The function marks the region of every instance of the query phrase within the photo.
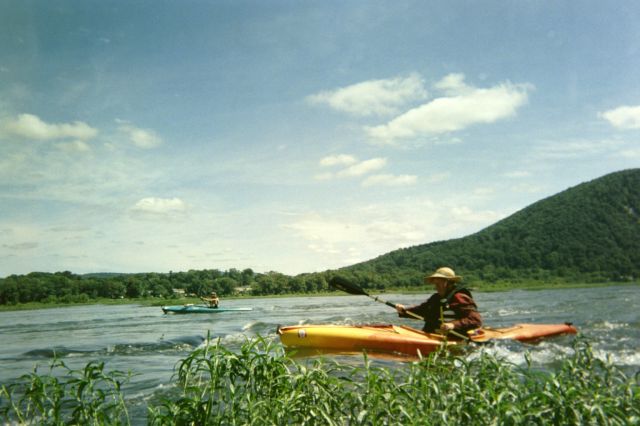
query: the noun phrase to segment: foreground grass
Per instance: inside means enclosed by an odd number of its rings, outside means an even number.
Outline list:
[[[6,425],[10,422],[20,424],[59,425],[74,424],[83,425],[92,424],[96,425],[109,424],[130,424],[128,412],[121,386],[129,380],[131,375],[120,372],[105,373],[103,363],[90,362],[81,370],[70,370],[61,360],[53,360],[47,373],[39,374],[35,368],[32,373],[22,376],[20,382],[9,385],[3,385],[0,389],[0,417]]]
[[[281,345],[259,338],[246,342],[237,353],[217,344],[198,349],[176,366],[176,387],[153,397],[147,408],[147,423],[153,425],[259,424],[356,425],[401,424],[405,425],[574,424],[627,425],[640,424],[640,391],[637,377],[630,377],[607,361],[595,358],[588,343],[580,338],[575,340],[573,355],[561,361],[556,371],[544,373],[528,367],[519,367],[486,354],[470,360],[439,352],[421,361],[391,368],[373,366],[366,358],[363,366],[342,365],[323,359],[297,361],[284,355]],[[23,376],[20,382],[0,388],[0,416],[7,423],[58,425],[67,424],[131,424],[122,388],[129,377],[122,373],[104,373],[102,364],[90,364],[82,371],[69,371],[60,361],[54,361],[49,372],[43,375],[35,373]]]

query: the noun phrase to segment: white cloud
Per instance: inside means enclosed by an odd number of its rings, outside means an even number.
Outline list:
[[[459,202],[470,199],[468,195],[460,194],[457,198],[440,199],[436,202],[413,198],[393,203],[388,202],[363,206],[345,206],[336,212],[312,213],[300,216],[284,227],[293,231],[295,236],[308,243],[307,248],[320,255],[331,256],[330,262],[345,265],[373,258],[381,254],[400,248],[468,235],[504,217],[504,215],[491,210],[484,210]]]
[[[136,146],[143,149],[149,149],[154,148],[161,144],[162,144],[162,140],[153,130],[147,129],[138,128],[129,124],[124,124],[119,127],[120,131],[127,135],[131,142]]]
[[[490,123],[515,115],[517,110],[528,101],[527,93],[531,87],[527,85],[516,85],[509,83],[504,83],[487,89],[465,86],[460,75],[456,74],[445,78],[439,85],[452,95],[435,99],[430,102],[410,110],[395,118],[386,124],[364,128],[368,135],[375,141],[386,143],[392,143],[401,139],[412,139],[457,131],[475,124]]]
[[[320,160],[320,165],[324,167],[329,167],[339,165],[350,165],[358,161],[356,158],[350,155],[344,154],[338,154],[340,155],[329,156],[325,157]]]
[[[451,177],[451,173],[449,172],[443,172],[441,173],[436,173],[431,175],[427,178],[427,182],[432,183],[439,183],[447,180]]]
[[[341,251],[335,248],[333,245],[329,244],[318,244],[312,243],[314,244],[309,244],[307,247],[314,252],[324,254],[334,255],[341,254]]]
[[[80,140],[73,140],[75,141],[58,143],[56,146],[61,150],[67,152],[89,152],[91,149],[88,143],[84,141]]]
[[[28,200],[55,200],[60,203],[76,203],[82,205],[99,205],[112,207],[133,194],[149,194],[148,190],[167,169],[171,164],[160,159],[153,162],[146,162],[120,151],[107,150],[104,145],[76,140],[54,142],[43,147],[38,144],[0,144],[0,179],[5,185],[2,194],[8,194],[12,197]],[[77,154],[84,154],[80,162],[77,158]]]
[[[456,95],[470,92],[474,90],[473,88],[469,86],[464,82],[465,76],[461,73],[453,73],[446,76],[441,80],[435,84],[435,88],[443,92],[448,95]]]
[[[326,173],[321,173],[314,176],[314,179],[322,181],[323,180],[330,180],[334,178],[334,174],[330,172],[324,172]]]
[[[508,178],[523,178],[530,177],[531,173],[527,171],[513,171],[505,173],[502,175]]]
[[[613,127],[620,129],[636,129],[640,128],[640,106],[622,106],[617,108],[603,112],[599,115],[607,120]]]
[[[29,250],[34,249],[38,247],[38,243],[36,242],[23,242],[25,243],[9,244],[3,244],[3,247],[13,251]]]
[[[383,168],[387,165],[387,158],[374,158],[367,160],[359,161],[353,156],[345,154],[325,157],[320,160],[321,167],[342,166],[335,172],[324,172],[316,175],[315,180],[329,180],[334,178],[349,177],[359,177]]]
[[[42,240],[42,230],[40,227],[21,222],[5,221],[0,217],[0,234],[3,242],[2,247],[12,249],[20,249],[24,250],[37,247],[38,243],[37,242]]]
[[[49,124],[41,120],[38,116],[31,114],[20,114],[20,115],[5,122],[3,126],[5,132],[11,135],[27,139],[44,140],[50,140],[72,138],[77,140],[84,141],[94,138],[99,133],[96,129],[91,127],[84,122],[76,121],[72,123]]]
[[[345,154],[326,157],[320,160],[320,165],[326,167],[339,165],[344,167],[335,172],[327,172],[319,173],[313,177],[317,180],[329,180],[337,178],[361,177],[384,168],[387,164],[387,158],[374,158],[362,161],[358,161],[355,157]],[[397,186],[405,186],[414,185],[417,181],[417,176],[413,175],[396,175],[385,173],[371,175],[366,177],[361,183],[362,187],[381,186],[386,186],[390,187]]]
[[[360,116],[386,115],[397,113],[399,108],[404,106],[411,102],[426,98],[427,94],[421,77],[417,74],[411,74],[410,77],[367,81],[330,91],[326,91],[307,97],[308,101],[313,104],[325,104],[338,111]]]
[[[359,221],[355,220],[322,217],[316,213],[303,218],[285,227],[293,230],[297,236],[309,242],[307,248],[315,253],[332,256],[340,259],[341,264],[353,264],[387,251],[391,248],[396,248],[398,244],[405,246],[424,241],[426,235],[415,224],[402,221],[395,221],[382,218],[366,217]]]
[[[535,184],[530,184],[525,183],[517,185],[516,185],[511,188],[512,191],[518,193],[531,194],[535,194],[543,192],[544,188],[544,186]]]
[[[332,219],[323,218],[318,215],[314,214],[303,218],[294,223],[287,226],[289,228],[297,231],[300,236],[307,240],[316,242],[321,241],[324,247],[338,243],[357,241],[361,241],[366,238],[367,233],[366,227],[359,223]]]
[[[536,160],[562,160],[592,156],[597,156],[615,153],[623,142],[612,140],[590,141],[577,140],[577,141],[546,142],[534,148],[534,155]]]
[[[29,153],[25,152],[10,152],[0,154],[0,180],[9,185],[25,180],[25,175],[35,173],[37,170],[30,169],[26,169],[25,165],[33,163],[30,158]]]
[[[622,150],[617,154],[621,157],[633,159],[640,159],[640,148],[631,148],[629,149]]]
[[[475,188],[473,191],[473,195],[474,195],[478,197],[486,197],[494,194],[495,192],[495,188],[489,187],[478,187],[480,188]]]
[[[378,174],[367,177],[362,183],[362,186],[366,187],[373,186],[405,186],[414,185],[417,181],[417,176],[413,175],[402,175],[382,174]]]
[[[163,214],[181,212],[186,211],[186,205],[180,198],[161,198],[150,197],[139,200],[132,208],[133,211],[157,214]]]
[[[382,168],[386,166],[387,162],[386,158],[375,158],[363,161],[350,166],[343,170],[337,173],[340,176],[345,176],[354,177],[361,176],[374,171]]]
[[[450,216],[450,220],[457,223],[457,225],[461,227],[467,224],[473,224],[484,223],[488,225],[498,221],[502,216],[491,210],[477,211],[467,206],[454,206],[449,209]]]

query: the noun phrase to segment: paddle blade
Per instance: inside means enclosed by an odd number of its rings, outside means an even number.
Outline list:
[[[347,280],[346,278],[338,276],[334,276],[329,282],[330,286],[336,289],[341,290],[353,295],[361,295],[370,296],[364,290],[355,284]]]

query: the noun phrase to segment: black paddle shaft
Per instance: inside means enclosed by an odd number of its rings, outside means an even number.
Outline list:
[[[376,296],[368,296],[371,297],[375,300],[383,303],[395,309],[397,305],[391,302],[387,301],[381,299]]]
[[[382,299],[376,296],[372,296],[360,287],[344,278],[339,276],[335,276],[329,281],[329,285],[335,288],[346,292],[350,294],[357,295],[363,295],[371,298],[377,301],[395,309],[396,308],[396,304]],[[407,314],[419,320],[423,320],[422,317],[409,311],[406,311]]]

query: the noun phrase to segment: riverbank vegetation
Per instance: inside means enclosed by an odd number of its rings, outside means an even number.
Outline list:
[[[485,353],[472,357],[454,356],[445,352],[435,353],[421,361],[390,366],[376,366],[366,358],[361,365],[341,364],[325,358],[298,360],[286,356],[281,346],[262,338],[249,340],[235,353],[219,344],[206,345],[194,351],[176,366],[174,385],[157,392],[148,401],[146,418],[130,418],[131,407],[125,391],[129,374],[104,371],[104,364],[91,363],[81,371],[69,371],[61,361],[54,361],[50,370],[43,374],[33,373],[23,376],[19,382],[2,386],[0,393],[0,413],[5,422],[49,424],[141,424],[162,425],[185,424],[252,424],[363,425],[387,423],[412,425],[433,424],[584,424],[623,425],[640,423],[640,390],[637,376],[630,376],[609,362],[595,357],[588,342],[579,337],[574,342],[573,353],[558,362],[554,371],[542,371],[529,365],[522,367]]]
[[[49,273],[33,273],[21,276],[11,276],[6,279],[0,279],[0,311],[29,310],[79,305],[102,304],[137,304],[145,306],[159,306],[173,304],[202,303],[199,297],[215,291],[225,300],[252,297],[320,296],[345,294],[331,288],[327,282],[336,272],[319,273],[295,278],[276,273],[255,274],[252,270],[223,272],[213,270],[163,274],[152,273],[144,274],[110,274],[106,276],[92,276],[76,275],[69,272]],[[619,285],[639,285],[631,282],[595,282],[523,281],[515,285],[511,282],[498,282],[486,283],[477,281],[469,287],[475,291],[488,292],[518,289],[531,290]],[[374,278],[370,279],[363,275],[344,271],[340,274],[357,285],[377,293],[429,293],[432,289],[425,285],[395,286],[387,285]]]

